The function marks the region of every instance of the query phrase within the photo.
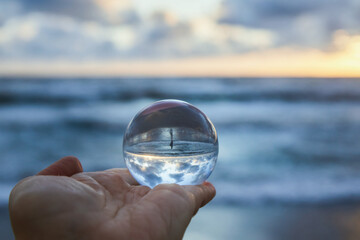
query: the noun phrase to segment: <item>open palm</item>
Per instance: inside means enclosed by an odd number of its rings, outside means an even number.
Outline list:
[[[10,195],[9,206],[11,221],[16,239],[163,239],[181,239],[191,219],[198,209],[210,201],[215,195],[215,188],[208,182],[201,185],[193,186],[181,186],[174,184],[163,184],[151,189],[145,186],[139,186],[126,169],[114,169],[98,172],[83,172],[80,162],[75,157],[66,157],[55,163],[35,176],[27,178],[17,184]]]

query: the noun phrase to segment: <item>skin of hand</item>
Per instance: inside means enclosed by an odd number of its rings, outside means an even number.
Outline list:
[[[81,164],[76,157],[64,157],[36,175],[24,179],[15,186],[10,195],[9,202],[9,210],[12,227],[17,240],[27,239],[75,239],[110,239],[175,239],[181,239],[191,219],[197,212],[199,208],[207,204],[215,195],[215,189],[212,184],[208,182],[194,186],[182,186],[175,184],[161,184],[152,189],[145,186],[140,186],[130,174],[127,169],[112,169],[96,172],[83,172]]]

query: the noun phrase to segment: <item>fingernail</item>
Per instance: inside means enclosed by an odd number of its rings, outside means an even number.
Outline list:
[[[203,184],[208,187],[213,188],[211,189],[215,189],[214,185],[209,182],[205,181]]]

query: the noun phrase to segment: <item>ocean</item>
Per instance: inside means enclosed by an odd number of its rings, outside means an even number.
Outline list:
[[[2,77],[0,84],[0,204],[6,207],[10,190],[20,179],[35,174],[61,157],[68,155],[78,156],[86,172],[125,166],[122,154],[122,139],[127,124],[138,111],[155,101],[163,99],[180,99],[195,105],[209,117],[217,130],[219,138],[219,155],[216,167],[209,179],[217,188],[217,196],[210,205],[204,208],[204,214],[219,214],[220,209],[240,209],[245,216],[253,216],[254,212],[247,214],[248,209],[268,209],[272,206],[283,209],[292,208],[295,212],[302,208],[311,209],[326,206],[353,206],[357,209],[360,202],[360,79],[258,78],[96,78],[87,79],[57,78],[8,78]],[[189,227],[188,239],[206,239],[206,234],[201,229],[201,221],[195,219],[196,229]],[[230,219],[240,212],[224,210]],[[251,228],[247,228],[249,239],[264,239],[251,234]],[[240,234],[233,237],[245,236]]]

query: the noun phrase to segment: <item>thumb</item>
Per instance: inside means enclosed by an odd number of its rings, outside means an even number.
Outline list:
[[[75,157],[71,156],[66,156],[68,157],[64,157],[57,161],[38,173],[37,175],[46,175],[65,176],[69,176],[69,177],[75,174],[83,171],[82,165],[81,164],[79,160]]]

